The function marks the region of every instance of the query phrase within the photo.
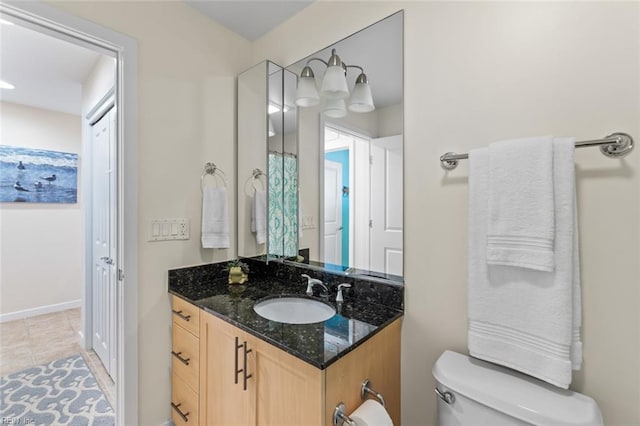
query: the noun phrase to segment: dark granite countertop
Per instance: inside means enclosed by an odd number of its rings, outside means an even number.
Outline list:
[[[276,273],[272,275],[264,273],[250,274],[250,280],[242,291],[242,287],[228,285],[226,272],[221,271],[220,263],[172,270],[169,271],[169,292],[230,323],[278,347],[318,368],[323,369],[354,349],[389,324],[403,315],[402,309],[372,302],[370,297],[365,298],[351,297],[345,293],[345,301],[339,306],[335,301],[335,291],[332,292],[327,302],[336,309],[336,315],[330,319],[320,323],[304,324],[286,324],[268,320],[258,315],[253,308],[255,303],[268,297],[293,295],[299,297],[306,297],[304,280]],[[336,290],[334,285],[328,283],[331,290]]]

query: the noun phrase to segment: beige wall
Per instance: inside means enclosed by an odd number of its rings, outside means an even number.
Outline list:
[[[581,139],[599,138],[613,131],[626,131],[640,140],[640,3],[476,2],[472,3],[382,2],[344,2],[322,1],[311,6],[253,44],[253,63],[265,58],[288,65],[404,7],[405,11],[405,242],[406,313],[403,326],[403,361],[402,392],[404,425],[434,424],[435,408],[431,367],[444,349],[466,352],[466,268],[467,162],[448,174],[441,169],[437,158],[446,151],[464,152],[503,138],[543,134],[573,135]],[[623,160],[609,160],[593,148],[579,150],[576,155],[581,241],[584,319],[584,369],[574,376],[573,388],[596,398],[608,425],[640,424],[640,316],[639,181],[640,151]]]
[[[82,296],[82,246],[83,242],[82,209],[83,200],[78,191],[78,204],[0,203],[0,210],[0,284],[0,314],[5,315],[25,310],[42,308],[52,305],[73,302],[79,303]],[[10,103],[2,102],[0,106],[0,139],[2,144],[23,147],[81,154],[81,121],[79,116]],[[22,181],[23,186],[32,188],[33,182]],[[78,172],[78,188],[83,177]]]
[[[235,227],[234,168],[235,132],[235,76],[249,65],[250,43],[180,2],[54,2],[56,6],[66,11],[132,37],[138,41],[139,67],[138,84],[139,175],[139,243],[138,247],[139,271],[138,283],[139,287],[139,421],[141,425],[158,425],[170,419],[170,326],[171,322],[169,300],[167,292],[167,270],[171,268],[229,259],[235,255],[235,240],[228,250],[201,249],[200,240],[201,203],[200,180],[204,164],[209,161],[215,162],[229,178],[229,224],[233,236]],[[191,225],[190,240],[147,243],[147,227],[153,218],[189,218]]]
[[[116,63],[114,58],[105,55],[101,55],[95,64],[89,75],[83,84],[82,89],[82,110],[85,117],[104,97],[110,90],[114,88],[115,84]]]

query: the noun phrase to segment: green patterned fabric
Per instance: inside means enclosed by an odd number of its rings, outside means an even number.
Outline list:
[[[268,241],[268,253],[273,256],[286,257],[296,256],[298,252],[298,189],[297,160],[294,156],[275,153],[269,153],[269,207],[268,218],[269,224]]]

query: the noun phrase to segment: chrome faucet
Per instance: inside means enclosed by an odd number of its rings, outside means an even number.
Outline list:
[[[307,278],[307,286],[306,293],[309,297],[313,295],[313,287],[314,285],[318,285],[322,287],[322,289],[321,296],[326,297],[328,296],[329,291],[327,287],[321,280],[314,278],[313,278],[306,274],[301,274],[302,277]]]
[[[338,289],[336,298],[336,302],[340,302],[339,303],[344,301],[343,294],[343,288],[351,288],[351,284],[347,283],[342,283],[338,285]]]

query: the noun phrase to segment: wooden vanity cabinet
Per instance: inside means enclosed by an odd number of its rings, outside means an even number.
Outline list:
[[[271,426],[297,425],[314,426],[331,426],[333,413],[336,405],[343,401],[350,412],[361,404],[360,393],[361,383],[369,378],[374,389],[385,396],[387,408],[395,424],[400,425],[400,319],[394,322],[362,345],[324,370],[319,369],[280,349],[204,311],[200,314],[200,424],[222,426],[234,425]],[[245,391],[245,373],[247,377]]]
[[[200,325],[201,333],[201,349],[200,423],[206,425],[295,425],[322,426],[320,414],[322,410],[322,371],[210,314],[202,312]]]

